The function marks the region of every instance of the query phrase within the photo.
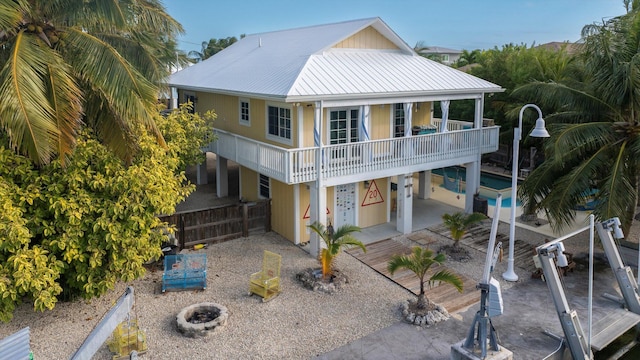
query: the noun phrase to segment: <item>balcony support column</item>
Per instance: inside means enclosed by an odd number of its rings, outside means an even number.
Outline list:
[[[219,198],[226,197],[228,196],[228,159],[217,155],[216,168],[216,193]]]
[[[479,183],[480,173],[480,165],[479,161],[473,161],[475,162],[466,163],[466,180],[465,178],[466,187],[465,194],[466,192],[465,205],[465,213],[469,214],[473,212],[473,205],[474,195],[479,192],[479,187],[476,185]]]
[[[310,216],[311,224],[317,221],[325,226],[328,226],[326,208],[327,210],[327,194],[326,187],[310,186]],[[312,231],[310,239],[310,254],[314,257],[319,257],[321,248],[323,248],[324,244],[320,238]]]
[[[404,234],[408,234],[412,232],[412,211],[413,205],[412,206],[413,195],[413,174],[406,174],[398,177],[397,206],[397,230]]]
[[[420,199],[431,199],[431,170],[426,170],[428,171],[423,171],[419,172],[419,177],[418,182],[419,180],[418,192],[417,197]]]
[[[206,151],[205,153],[205,157],[202,163],[196,165],[196,184],[199,185],[207,184],[208,182],[208,175],[207,166]]]
[[[322,126],[323,102],[316,102],[314,110],[314,146],[317,147],[315,162],[315,167],[317,169],[317,178],[310,188],[310,213],[311,223],[317,222],[328,227],[327,216],[327,195],[326,187],[323,183],[323,175],[321,170],[323,167],[323,146],[321,134]],[[323,241],[312,231],[310,238],[310,255],[317,258],[320,256],[321,249],[324,245]]]

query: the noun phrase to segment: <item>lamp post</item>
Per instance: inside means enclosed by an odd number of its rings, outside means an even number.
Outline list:
[[[519,140],[520,142],[524,110],[529,107],[536,109],[539,115],[535,127],[529,135],[533,137],[548,137],[550,136],[545,127],[545,123],[542,117],[542,113],[539,107],[533,104],[527,104],[522,107],[519,114],[519,120],[518,127],[514,129],[513,151],[512,166],[511,209],[510,224],[509,245],[508,268],[502,275],[505,280],[514,282],[518,280],[518,277],[514,270],[514,253],[515,231],[517,196],[518,160],[519,162]]]

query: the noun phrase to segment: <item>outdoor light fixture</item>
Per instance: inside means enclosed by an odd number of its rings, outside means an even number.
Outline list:
[[[517,200],[517,184],[518,170],[519,148],[519,144],[523,119],[523,114],[525,109],[530,107],[536,109],[539,115],[535,127],[529,135],[533,137],[548,137],[550,136],[545,127],[545,123],[542,117],[542,112],[538,106],[534,104],[527,104],[522,107],[519,114],[519,120],[518,127],[513,129],[514,131],[512,169],[511,205],[510,228],[508,266],[507,271],[502,274],[503,278],[508,281],[517,281],[518,277],[514,270],[514,253],[515,231],[516,212]]]

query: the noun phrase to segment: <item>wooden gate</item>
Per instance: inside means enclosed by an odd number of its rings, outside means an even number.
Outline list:
[[[262,200],[255,202],[241,203],[219,206],[203,210],[178,212],[167,216],[161,216],[160,219],[175,227],[178,241],[180,248],[190,247],[197,244],[213,244],[251,235],[267,232],[271,230],[270,218],[271,214],[270,208],[271,200]]]

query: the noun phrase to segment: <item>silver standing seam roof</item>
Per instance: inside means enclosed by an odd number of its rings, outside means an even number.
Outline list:
[[[173,74],[168,81],[169,85],[180,89],[272,99],[288,102],[346,99],[380,96],[419,96],[499,92],[503,90],[500,86],[422,57],[418,55],[378,17],[365,19],[249,35],[206,60]],[[337,44],[371,25],[375,29],[397,46],[399,50],[355,49],[332,48]]]

